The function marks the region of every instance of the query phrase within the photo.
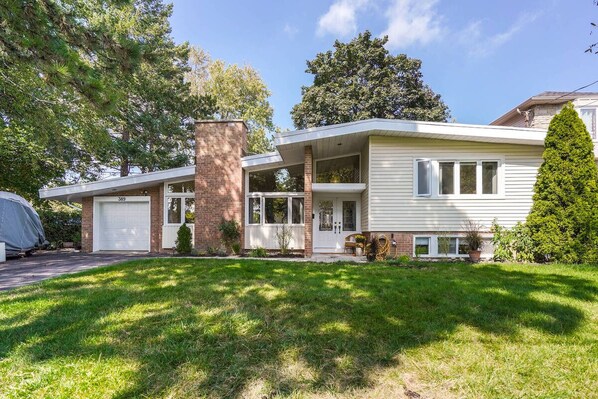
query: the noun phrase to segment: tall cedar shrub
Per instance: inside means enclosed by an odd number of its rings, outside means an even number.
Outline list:
[[[595,163],[592,140],[583,122],[570,102],[551,120],[545,140],[543,159],[534,188],[533,205],[527,221],[536,250],[536,254],[539,259],[571,263],[589,262],[594,264],[598,259],[598,170]]]
[[[178,254],[190,254],[192,251],[192,236],[190,228],[186,224],[182,224],[177,233],[177,238],[175,242],[175,249]]]

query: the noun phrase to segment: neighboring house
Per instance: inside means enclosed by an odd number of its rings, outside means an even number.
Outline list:
[[[307,257],[315,253],[343,252],[345,238],[353,233],[384,234],[393,244],[391,254],[431,256],[446,256],[438,250],[438,237],[450,237],[449,256],[466,256],[460,237],[462,224],[467,219],[475,220],[489,228],[494,218],[507,228],[525,219],[531,207],[533,187],[542,158],[545,129],[507,126],[495,126],[374,119],[278,134],[274,141],[276,152],[245,157],[246,127],[243,121],[201,121],[196,124],[196,165],[192,166],[83,184],[40,190],[41,198],[83,203],[82,243],[84,251],[127,250],[159,252],[173,247],[178,228],[185,221],[192,228],[195,246],[201,249],[220,246],[218,225],[223,218],[238,220],[242,228],[241,242],[245,249],[260,247],[277,250],[276,232],[284,224],[292,230],[291,249],[302,250]],[[484,252],[488,257],[492,251],[491,245],[485,245]]]
[[[596,120],[598,105],[598,92],[578,92],[574,93],[566,92],[544,92],[530,98],[515,108],[506,113],[494,121],[489,124],[492,125],[526,127],[547,129],[552,117],[558,113],[566,103],[571,102],[584,122],[593,139],[597,140],[596,129]]]

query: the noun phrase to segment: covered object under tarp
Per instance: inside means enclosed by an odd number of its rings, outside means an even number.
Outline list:
[[[0,191],[0,242],[6,243],[6,255],[17,255],[22,252],[26,253],[45,244],[45,236],[42,224],[39,216],[30,203],[23,198],[15,194],[7,192]]]

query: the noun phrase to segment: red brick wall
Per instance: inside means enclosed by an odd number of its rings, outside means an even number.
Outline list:
[[[313,218],[312,220],[313,206],[312,181],[313,157],[312,146],[306,146],[304,152],[304,192],[305,228],[305,244],[304,257],[311,257],[313,253]]]
[[[247,129],[243,121],[201,121],[196,123],[196,161],[195,194],[196,201],[195,244],[196,248],[205,249],[209,246],[216,247],[221,247],[220,233],[217,227],[223,218],[229,220],[234,219],[238,221],[243,235],[244,194],[243,196],[244,181],[240,158],[245,154]]]
[[[143,196],[145,190],[147,194],[151,198],[150,209],[150,252],[162,252],[162,246],[163,205],[163,185],[141,189],[115,192],[108,194],[100,195],[103,196]],[[87,197],[82,199],[82,251],[87,252],[93,251],[93,197]]]

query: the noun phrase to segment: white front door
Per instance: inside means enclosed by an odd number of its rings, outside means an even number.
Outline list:
[[[344,252],[344,246],[345,238],[349,235],[360,232],[360,202],[359,197],[353,196],[349,196],[337,197],[332,195],[324,196],[315,196],[314,203],[314,212],[315,216],[314,225],[314,238],[313,242],[314,252],[327,253],[340,253]]]

